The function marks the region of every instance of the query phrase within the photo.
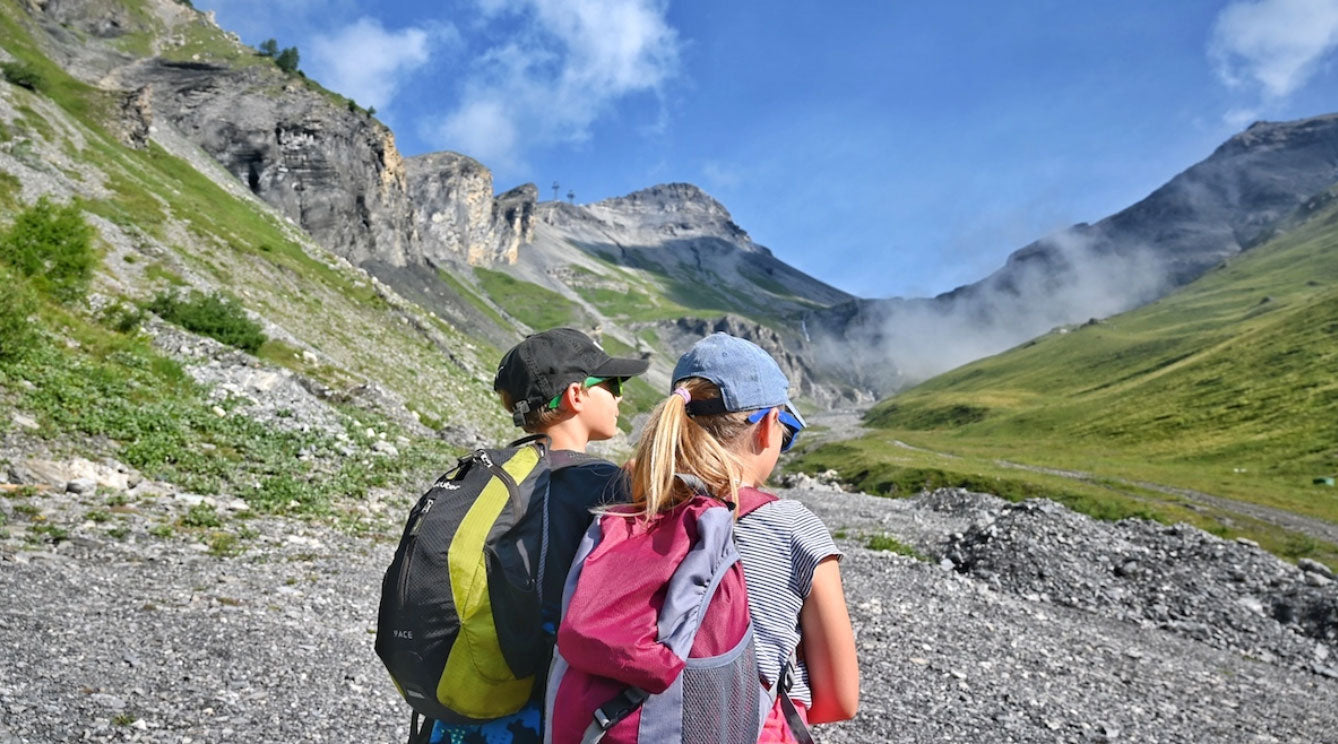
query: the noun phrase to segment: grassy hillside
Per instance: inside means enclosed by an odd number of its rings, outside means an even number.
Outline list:
[[[365,516],[364,502],[372,491],[409,492],[454,461],[454,449],[435,437],[432,429],[459,422],[495,440],[511,432],[489,389],[495,354],[310,241],[199,151],[177,139],[158,137],[143,150],[125,146],[110,127],[111,94],[86,85],[46,58],[24,12],[5,1],[0,4],[0,46],[23,84],[0,80],[0,243],[4,243],[41,197],[72,212],[88,229],[91,278],[78,292],[50,292],[42,276],[20,265],[21,250],[0,251],[0,467],[17,466],[27,452],[53,460],[113,458],[145,476],[191,492],[244,498],[254,510]],[[308,427],[298,412],[279,409],[276,424],[251,417],[245,394],[220,391],[195,381],[189,369],[209,363],[301,382],[308,403],[334,424]],[[201,357],[209,335],[247,350],[221,362],[219,351]],[[368,403],[357,391],[374,381],[389,402]],[[46,231],[32,247],[48,256],[59,236]],[[248,334],[228,335],[227,325],[250,323]],[[195,312],[167,299],[200,299]]]
[[[1189,501],[1136,485],[1148,483],[1196,491],[1281,509],[1328,522],[1338,522],[1338,490],[1313,484],[1314,478],[1338,473],[1338,207],[1320,205],[1301,225],[1217,269],[1177,293],[1135,311],[1084,326],[1058,329],[1022,346],[949,372],[877,405],[865,421],[881,430],[858,442],[809,453],[807,467],[836,466],[855,479],[886,488],[922,479],[965,482],[993,478],[1011,484],[1019,492],[1053,492],[1096,513],[1142,512],[1193,521],[1226,534],[1261,534],[1280,552],[1338,555],[1333,546],[1311,545],[1217,508],[1185,509]],[[1069,469],[1093,475],[1095,491],[1070,478],[1043,477],[1013,464]]]

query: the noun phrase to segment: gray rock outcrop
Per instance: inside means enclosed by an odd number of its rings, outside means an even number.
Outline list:
[[[495,198],[492,174],[487,168],[468,156],[450,152],[438,152],[406,159],[408,194],[413,209],[416,232],[416,257],[431,263],[446,261],[465,262],[472,265],[515,264],[521,247],[533,240],[535,211],[539,191],[533,184],[526,184]]]

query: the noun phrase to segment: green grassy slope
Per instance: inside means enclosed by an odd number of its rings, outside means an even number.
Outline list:
[[[170,152],[155,141],[142,151],[124,147],[108,129],[109,94],[73,79],[45,56],[24,11],[0,1],[0,44],[9,55],[42,75],[37,91],[0,81],[0,231],[35,198],[28,184],[37,184],[57,202],[75,205],[94,229],[98,266],[91,288],[98,302],[41,300],[26,321],[36,329],[23,356],[0,359],[0,440],[18,450],[37,449],[55,457],[114,457],[146,474],[196,492],[240,495],[259,509],[325,511],[343,499],[362,499],[372,487],[394,487],[438,474],[453,458],[446,444],[369,410],[332,402],[344,428],[339,434],[277,431],[232,414],[236,401],[217,402],[184,374],[180,363],[124,317],[162,292],[185,286],[232,296],[263,321],[268,340],[257,352],[258,361],[330,387],[336,401],[343,390],[371,380],[404,400],[408,410],[433,427],[461,421],[499,439],[511,430],[488,385],[495,354],[315,245],[240,187],[214,180],[191,165],[188,153]],[[406,436],[393,457],[369,451],[386,434]],[[35,428],[24,430],[13,424],[10,413],[35,420]],[[107,314],[106,306],[124,308],[124,313]]]
[[[883,430],[860,442],[809,454],[808,466],[843,465],[849,475],[898,483],[911,471],[938,471],[948,481],[991,477],[1040,492],[1074,487],[1073,481],[1054,482],[996,461],[1085,471],[1100,479],[1151,482],[1274,507],[1338,523],[1338,490],[1313,485],[1313,478],[1338,472],[1338,207],[1331,204],[1291,231],[1217,269],[1178,292],[1148,306],[1098,323],[1056,331],[1009,351],[951,371],[879,404],[867,415],[867,423]],[[1174,518],[1188,517],[1220,531],[1249,533],[1240,519],[1208,510],[1186,515],[1179,500],[1133,487],[1111,488],[1108,482],[1101,499],[1125,505],[1107,514],[1117,517],[1122,509],[1147,510]],[[957,458],[945,458],[887,445],[892,439]],[[1271,535],[1275,547],[1286,537]]]

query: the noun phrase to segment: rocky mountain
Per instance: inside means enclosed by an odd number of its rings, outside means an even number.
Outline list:
[[[1058,326],[1109,316],[1156,299],[1264,241],[1327,198],[1326,189],[1338,182],[1338,114],[1295,121],[1255,123],[1133,206],[1093,224],[1080,224],[1035,242],[1013,253],[1002,268],[982,280],[929,299],[857,300],[812,312],[809,327],[822,330],[822,339],[853,346],[858,383],[886,392],[1018,344]]]
[[[249,190],[295,222],[319,243],[461,329],[502,348],[532,328],[525,313],[516,313],[478,281],[474,267],[496,267],[579,308],[563,318],[659,356],[675,352],[647,336],[641,323],[716,322],[728,314],[770,329],[804,362],[810,393],[819,406],[855,404],[1027,340],[1056,326],[1110,315],[1155,299],[1272,234],[1311,198],[1338,180],[1338,116],[1254,125],[1138,203],[1093,225],[1081,224],[1017,250],[1000,270],[982,280],[931,299],[859,300],[791,268],[754,243],[720,203],[690,184],[666,184],[589,205],[541,202],[532,183],[498,194],[489,169],[464,155],[446,152],[401,158],[391,132],[356,104],[299,77],[285,75],[200,14],[167,0],[147,3],[143,13],[109,0],[51,1],[26,6],[47,34],[48,52],[86,80],[124,93],[127,131],[147,128],[147,121],[171,128],[208,153]],[[609,302],[618,291],[638,302]],[[657,358],[653,378],[668,373]]]

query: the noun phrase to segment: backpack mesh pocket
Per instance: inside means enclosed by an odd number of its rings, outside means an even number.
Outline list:
[[[753,744],[759,736],[759,698],[761,691],[752,636],[750,631],[738,647],[726,654],[712,658],[688,659],[682,675],[683,703],[682,744]]]

